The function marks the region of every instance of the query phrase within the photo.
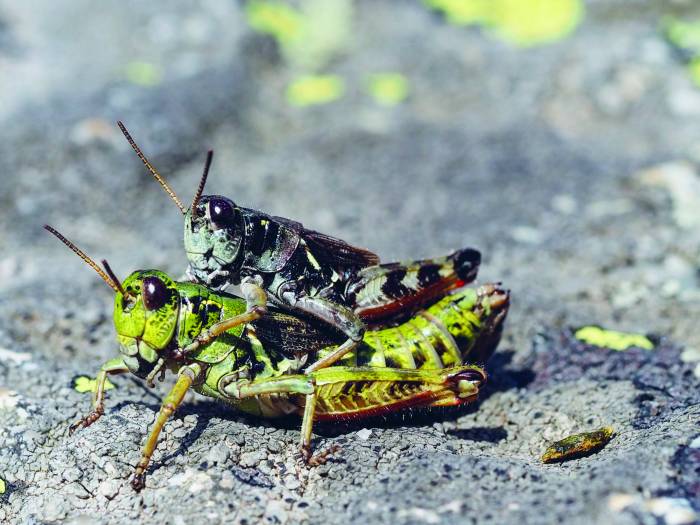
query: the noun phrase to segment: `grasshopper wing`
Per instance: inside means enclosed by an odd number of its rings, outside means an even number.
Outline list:
[[[276,309],[270,309],[266,315],[252,323],[256,334],[265,348],[274,349],[286,355],[313,353],[325,347],[342,343],[346,337],[340,332],[335,330],[324,322],[310,318],[298,317]]]
[[[314,230],[306,229],[301,223],[282,217],[274,216],[270,218],[301,235],[308,247],[321,264],[325,263],[333,267],[339,266],[344,268],[353,267],[365,267],[379,264],[380,260],[379,256],[368,250],[350,245],[341,239],[318,232]]]
[[[326,263],[334,267],[340,266],[345,268],[352,267],[358,267],[362,268],[378,264],[380,261],[379,256],[365,249],[353,246],[340,239],[311,230],[304,229],[302,233],[302,237],[314,256],[318,258],[321,264]]]

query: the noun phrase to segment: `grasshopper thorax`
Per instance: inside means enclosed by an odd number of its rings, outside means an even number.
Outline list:
[[[209,282],[209,277],[211,273],[224,268],[230,269],[235,263],[239,257],[244,239],[245,229],[240,208],[232,201],[226,197],[215,195],[205,195],[200,198],[195,205],[186,211],[184,225],[184,244],[192,273],[201,282]]]
[[[171,349],[178,320],[179,306],[179,294],[174,281],[163,272],[155,270],[142,270],[133,273],[121,284],[125,293],[117,292],[115,296],[114,311],[114,322],[124,363],[129,367],[130,371],[140,377],[146,377],[154,368],[159,358],[166,358],[165,353]]]

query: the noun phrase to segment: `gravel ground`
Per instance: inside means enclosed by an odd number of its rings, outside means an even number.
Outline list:
[[[694,87],[680,54],[665,41],[658,27],[663,15],[700,16],[692,1],[590,1],[582,24],[568,37],[547,45],[521,49],[477,28],[455,27],[417,2],[380,0],[353,3],[350,34],[321,64],[298,64],[271,39],[250,30],[239,2],[143,2],[25,2],[0,2],[0,122],[0,418],[1,523],[128,523],[186,523],[205,518],[212,523],[382,523],[690,523],[700,520],[700,361],[698,255],[700,247],[700,89]],[[319,427],[318,445],[340,444],[343,454],[320,468],[296,471],[294,456],[298,422],[263,421],[239,415],[194,395],[165,428],[144,492],[136,495],[125,482],[166,387],[150,390],[133,378],[115,378],[104,417],[93,426],[68,437],[67,425],[87,410],[90,397],[71,388],[75,375],[92,375],[114,352],[110,291],[69,252],[40,228],[50,222],[96,257],[108,259],[120,276],[138,268],[157,267],[178,276],[185,267],[179,212],[145,172],[112,122],[121,119],[183,199],[193,194],[207,147],[217,150],[208,192],[227,194],[241,204],[292,218],[378,252],[384,260],[426,257],[470,244],[484,253],[480,280],[502,280],[512,290],[513,304],[503,342],[488,367],[491,379],[479,403],[468,410],[367,422],[365,427]],[[310,68],[344,78],[345,95],[326,105],[293,108],[284,98],[285,85]],[[538,459],[550,441],[610,424],[618,434],[595,455],[561,464],[543,465]],[[571,329],[586,324],[652,335],[656,349],[619,351],[582,344]],[[377,104],[364,89],[368,73],[400,71],[410,83],[409,98],[392,108]]]

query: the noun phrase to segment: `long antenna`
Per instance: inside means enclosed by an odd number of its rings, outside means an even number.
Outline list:
[[[64,244],[83,260],[87,264],[94,269],[107,284],[116,292],[120,292],[120,288],[110,278],[94,261],[56,230],[52,227],[48,225],[44,225],[44,228],[55,236]]]
[[[106,272],[110,278],[117,287],[121,294],[126,298],[127,294],[124,289],[118,278],[106,260],[102,258],[101,262]]]
[[[182,203],[175,193],[165,180],[156,170],[148,160],[137,145],[122,122],[118,121],[117,123],[120,129],[129,143],[146,167],[175,203],[183,214],[183,215],[187,212]]]
[[[199,184],[197,191],[192,202],[191,207],[192,215],[196,217],[196,211],[197,205],[202,195],[207,179],[210,168],[213,158],[213,150],[208,150],[207,156],[203,173],[201,178]]]

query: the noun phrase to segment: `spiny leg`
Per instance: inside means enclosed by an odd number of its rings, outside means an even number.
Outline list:
[[[256,320],[263,316],[267,313],[267,295],[265,291],[254,278],[244,278],[241,283],[240,287],[247,306],[246,312],[221,321],[213,325],[201,334],[189,345],[182,349],[183,353],[193,352],[201,346],[206,345],[223,333],[238,325],[245,324]]]
[[[325,463],[331,455],[337,452],[341,448],[337,445],[333,445],[326,449],[312,456],[311,448],[312,432],[317,400],[317,394],[315,393],[305,395],[305,404],[301,430],[300,443],[300,454],[305,463],[310,466],[319,466]]]
[[[85,428],[97,421],[104,413],[104,389],[107,375],[114,375],[129,372],[128,368],[123,362],[122,358],[116,358],[106,362],[100,369],[96,378],[96,386],[92,401],[92,411],[86,416],[72,424],[69,428],[69,433],[71,434],[80,427]]]
[[[139,491],[145,486],[145,473],[157,444],[159,435],[164,425],[169,418],[181,404],[189,388],[194,382],[201,372],[201,366],[194,364],[181,369],[176,383],[168,394],[164,400],[159,413],[142,450],[141,458],[136,467],[134,475],[131,480],[131,484],[134,490]]]
[[[311,443],[313,422],[315,413],[317,397],[316,393],[306,394],[304,411],[301,429],[300,444],[300,451],[303,459],[309,464],[311,457]]]
[[[313,426],[316,403],[315,385],[313,380],[310,376],[302,375],[276,377],[253,382],[243,379],[227,383],[225,378],[221,381],[223,393],[236,399],[273,394],[306,394],[306,404],[304,408],[304,418],[301,425],[300,449],[302,457],[307,464],[314,466],[324,464],[328,456],[337,451],[339,447],[331,447],[327,450],[315,456],[311,456],[311,431]]]
[[[277,394],[306,394],[306,400],[300,438],[300,449],[302,457],[307,464],[314,466],[325,463],[328,456],[337,451],[339,447],[332,447],[318,455],[312,456],[310,447],[316,402],[315,385],[312,378],[306,375],[293,375],[264,379],[259,381],[239,380],[227,383],[224,377],[222,381],[222,390],[225,395],[240,399],[262,395]]]
[[[339,329],[347,335],[348,339],[330,354],[308,366],[305,371],[309,373],[331,366],[357,347],[362,340],[365,332],[365,325],[350,309],[322,298],[305,296],[297,298],[292,290],[282,294],[283,299],[293,307],[322,320]],[[324,463],[326,459],[334,450],[326,451],[316,456],[311,456],[311,435],[317,396],[313,393],[306,396],[304,417],[302,425],[302,433],[300,445],[302,456],[308,465],[318,465]]]
[[[331,353],[308,366],[304,372],[309,373],[332,365],[357,347],[362,340],[365,332],[365,324],[350,309],[323,298],[303,296],[298,298],[292,290],[282,293],[282,299],[294,309],[302,311],[329,324],[338,329],[348,336],[347,340]]]

